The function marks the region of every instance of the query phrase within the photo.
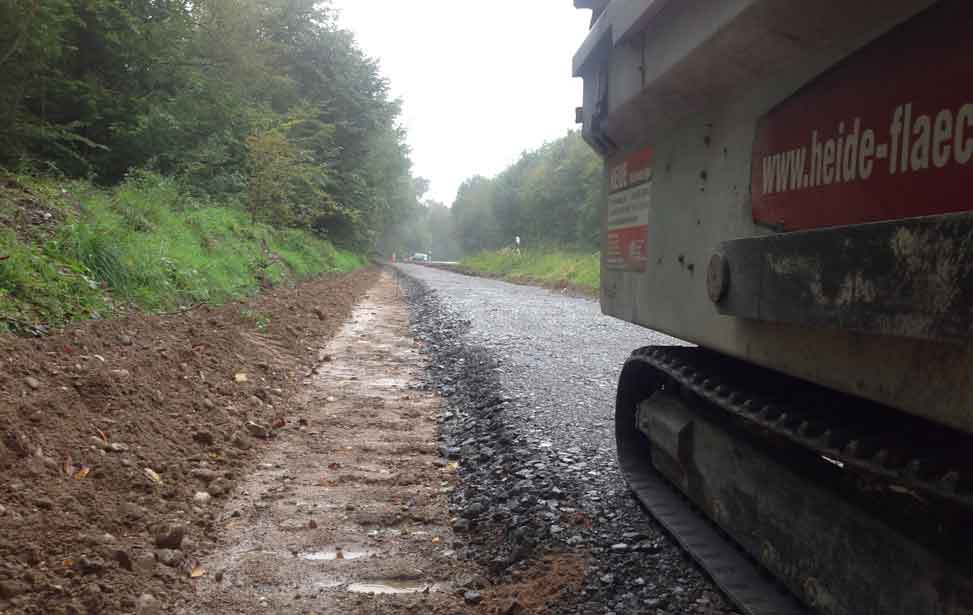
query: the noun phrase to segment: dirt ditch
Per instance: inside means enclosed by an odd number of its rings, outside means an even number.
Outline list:
[[[162,317],[135,315],[129,318],[86,323],[40,339],[0,336],[0,473],[0,612],[22,614],[171,612],[195,590],[198,560],[216,544],[222,498],[250,473],[270,431],[285,424],[292,396],[302,385],[302,374],[317,362],[315,350],[341,326],[358,297],[375,282],[377,270],[330,276],[293,288],[272,290],[253,300]]]

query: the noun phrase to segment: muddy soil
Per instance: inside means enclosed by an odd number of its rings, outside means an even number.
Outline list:
[[[443,321],[425,323],[441,329],[417,342],[409,307],[391,271],[370,270],[267,293],[253,301],[216,309],[202,308],[164,318],[141,316],[88,324],[40,339],[0,338],[4,369],[0,377],[0,467],[6,479],[0,486],[0,613],[23,614],[299,613],[476,615],[557,613],[593,598],[585,586],[594,559],[585,545],[539,548],[524,539],[553,518],[512,515],[472,501],[486,472],[515,489],[511,453],[470,455],[463,431],[483,442],[504,443],[504,428],[493,407],[496,377],[476,355],[442,353],[444,336],[459,332]],[[478,409],[457,422],[450,380],[464,377],[463,391],[478,391]],[[586,524],[586,518],[562,507],[557,522]],[[552,502],[550,489],[539,483],[538,496]]]
[[[409,332],[409,310],[391,273],[386,272],[358,306],[350,320],[320,353],[324,363],[308,375],[296,407],[256,470],[246,478],[223,511],[221,547],[200,563],[199,598],[180,613],[250,613],[254,612],[318,614],[416,613],[438,615],[489,613],[548,613],[550,605],[580,587],[585,561],[575,554],[539,558],[499,583],[472,554],[468,544],[479,540],[464,518],[450,515],[450,496],[457,487],[460,462],[449,459],[440,445],[440,423],[446,419],[441,401],[426,382],[427,356]]]
[[[355,302],[377,278],[376,270],[327,277],[294,288],[276,289],[248,302],[194,310],[165,317],[134,315],[126,319],[87,323],[37,340],[0,336],[0,473],[0,613],[20,614],[175,612],[201,585],[200,559],[212,550],[224,524],[223,501],[241,481],[250,481],[257,459],[295,414],[294,395],[301,389],[304,376],[318,361],[317,351],[344,322]]]
[[[318,613],[395,612],[452,613],[465,602],[452,591],[467,567],[456,565],[453,534],[448,524],[446,498],[454,483],[456,466],[441,461],[436,444],[437,397],[414,386],[424,365],[407,330],[407,311],[390,276],[386,273],[356,308],[351,319],[320,353],[324,362],[310,374],[292,412],[284,417],[288,424],[264,453],[257,470],[244,479],[221,519],[224,539],[218,552],[201,563],[208,575],[199,582],[200,598],[183,613],[251,613],[258,606],[274,613]]]

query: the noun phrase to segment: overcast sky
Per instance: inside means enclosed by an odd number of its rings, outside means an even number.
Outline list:
[[[415,174],[431,180],[430,197],[451,205],[460,182],[474,174],[493,176],[518,158],[521,152],[558,137],[574,126],[574,110],[581,102],[581,81],[571,78],[571,59],[587,33],[591,11],[574,10],[572,0],[331,0],[341,12],[339,24],[354,31],[365,52],[380,61],[383,73],[390,81],[393,94],[404,101],[403,123],[408,131]]]

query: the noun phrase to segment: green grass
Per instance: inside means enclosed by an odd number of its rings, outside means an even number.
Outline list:
[[[578,287],[596,295],[600,287],[600,255],[596,253],[586,253],[554,248],[544,248],[533,250],[525,250],[518,254],[514,249],[504,249],[496,251],[488,251],[463,259],[460,263],[461,267],[472,271],[501,277],[506,279],[552,285],[570,285]]]
[[[13,329],[39,324],[62,324],[73,320],[106,316],[118,307],[136,306],[153,312],[196,303],[220,303],[252,294],[264,287],[308,278],[322,273],[353,270],[365,264],[363,257],[334,248],[332,244],[303,231],[254,224],[236,204],[193,201],[170,179],[140,172],[112,190],[98,189],[85,182],[60,182],[48,179],[16,178],[25,191],[0,191],[0,215],[16,211],[15,201],[27,199],[56,214],[62,222],[42,240],[20,237],[11,229],[0,230],[0,328]]]

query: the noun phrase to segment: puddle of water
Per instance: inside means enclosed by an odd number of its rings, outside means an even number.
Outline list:
[[[406,388],[409,384],[407,379],[403,378],[387,377],[383,378],[370,378],[368,383],[377,388],[383,387],[388,388]]]
[[[328,578],[321,581],[316,582],[314,585],[315,588],[321,590],[327,590],[334,589],[340,587],[343,583],[341,580],[333,578]]]
[[[300,556],[303,559],[311,561],[324,561],[347,560],[354,560],[372,555],[370,551],[356,550],[346,550],[337,548],[333,550],[305,553]]]
[[[347,586],[347,591],[355,593],[378,594],[408,594],[421,593],[435,589],[427,584],[413,582],[411,581],[400,581],[388,580],[386,581],[377,581],[365,583],[353,583]]]

